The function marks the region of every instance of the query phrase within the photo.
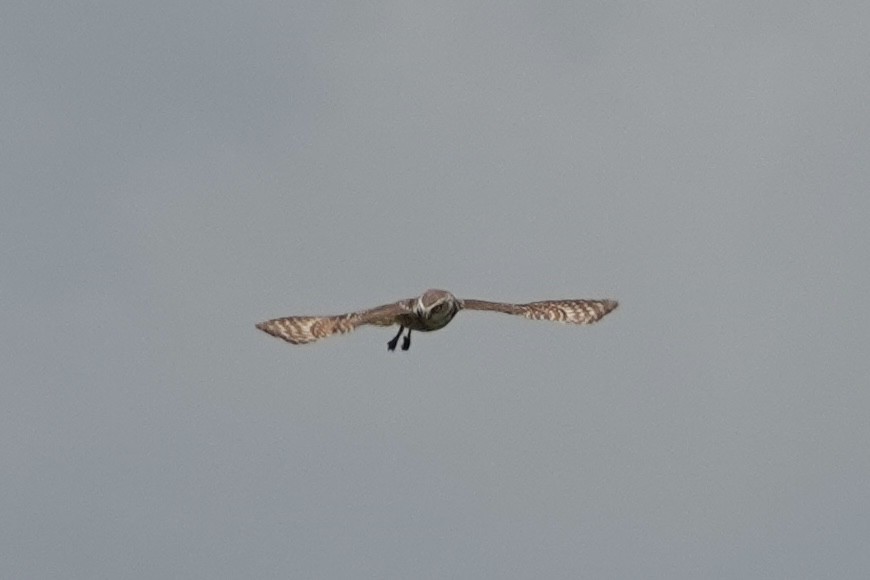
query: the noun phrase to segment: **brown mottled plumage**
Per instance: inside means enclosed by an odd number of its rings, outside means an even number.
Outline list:
[[[366,310],[331,316],[302,316],[279,318],[256,324],[258,329],[293,344],[305,344],[336,334],[345,334],[363,325],[389,326],[400,325],[399,332],[388,343],[388,350],[394,350],[401,335],[407,329],[407,335],[403,338],[402,350],[409,350],[411,331],[432,331],[445,327],[461,309],[499,312],[522,316],[534,320],[545,320],[575,324],[592,324],[619,306],[615,300],[551,300],[520,304],[493,302],[471,299],[458,299],[449,292],[433,289],[416,298],[412,298]]]

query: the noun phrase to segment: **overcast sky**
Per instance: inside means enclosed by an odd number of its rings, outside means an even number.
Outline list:
[[[0,272],[0,578],[108,578],[868,578],[870,560],[870,4],[864,1],[678,2],[169,2],[10,2],[0,21]],[[572,327],[464,311],[443,331],[415,337],[410,352],[386,352],[392,330],[368,328],[306,347],[285,344],[254,329],[258,321],[293,314],[334,314],[416,295],[434,286],[462,297],[517,301],[551,298],[616,298],[622,306],[594,327]]]

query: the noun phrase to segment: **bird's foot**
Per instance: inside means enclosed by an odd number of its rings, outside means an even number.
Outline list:
[[[395,351],[398,341],[404,330],[404,326],[400,326],[400,330],[387,344],[388,351]],[[404,350],[404,343],[403,348]]]

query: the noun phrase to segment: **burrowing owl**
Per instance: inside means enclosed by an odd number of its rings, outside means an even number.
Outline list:
[[[403,337],[402,350],[410,349],[410,337],[413,330],[426,332],[440,329],[447,325],[460,310],[484,310],[523,316],[535,320],[545,320],[576,324],[592,324],[619,306],[616,300],[594,300],[579,299],[567,300],[551,300],[520,304],[493,302],[470,299],[459,299],[446,290],[430,289],[420,296],[365,310],[332,316],[299,316],[274,319],[257,324],[258,329],[293,344],[303,344],[313,342],[332,335],[347,333],[363,325],[389,326],[400,325],[399,331],[387,344],[388,350],[394,351],[401,335],[407,328],[407,334]]]

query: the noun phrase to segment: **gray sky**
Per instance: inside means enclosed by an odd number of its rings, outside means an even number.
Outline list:
[[[870,573],[870,305],[870,163],[870,6],[865,2],[384,2],[12,2],[0,23],[1,192],[0,389],[0,578],[867,578]],[[416,337],[409,353],[386,353],[389,330],[369,329],[306,347],[292,347],[254,330],[254,322],[283,315],[337,313],[416,295],[433,286],[467,297],[524,301],[548,298],[613,297],[622,307],[595,327],[565,327],[478,313],[462,313],[446,330]]]

